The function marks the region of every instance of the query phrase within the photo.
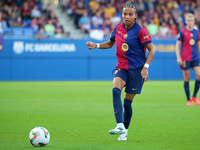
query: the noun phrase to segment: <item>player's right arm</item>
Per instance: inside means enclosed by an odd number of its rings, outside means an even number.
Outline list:
[[[115,43],[115,41],[113,41],[109,40],[109,41],[99,44],[99,49],[109,49],[109,48],[113,47],[113,46]],[[85,44],[87,45],[89,49],[93,49],[97,48],[97,44],[89,41]]]
[[[177,40],[175,48],[177,60],[177,63],[180,65],[182,65],[182,60],[180,54],[180,49],[181,41],[179,40]]]
[[[183,34],[181,30],[180,33],[179,32],[178,36],[175,48],[176,55],[177,59],[177,63],[180,65],[182,65],[182,60],[180,54],[180,47],[181,43],[183,40]]]

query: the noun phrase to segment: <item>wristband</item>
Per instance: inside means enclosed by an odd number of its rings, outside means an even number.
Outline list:
[[[100,44],[97,44],[97,48],[99,49],[100,48]]]
[[[144,68],[145,66],[148,70],[149,67],[149,64],[145,63]]]

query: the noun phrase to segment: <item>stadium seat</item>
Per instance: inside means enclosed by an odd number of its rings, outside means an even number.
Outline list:
[[[33,36],[34,34],[34,30],[31,28],[23,28],[23,33],[24,35],[28,35]]]
[[[26,27],[30,27],[31,25],[31,21],[33,20],[23,20],[23,24],[26,24]]]
[[[23,35],[23,29],[21,28],[12,28],[11,30],[13,31],[11,31],[13,35]]]

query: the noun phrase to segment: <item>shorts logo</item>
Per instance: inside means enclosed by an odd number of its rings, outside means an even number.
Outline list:
[[[178,34],[177,37],[178,39],[180,36],[180,34]]]
[[[126,39],[128,35],[129,34],[125,34],[124,37],[124,39]]]
[[[194,45],[195,43],[194,39],[192,39],[189,41],[190,45]]]
[[[187,67],[186,66],[186,61],[183,61],[182,64],[183,68]]]
[[[132,90],[137,90],[137,88],[135,89],[136,88],[132,88]]]
[[[114,74],[117,74],[118,70],[117,71],[116,69]]]
[[[122,45],[122,50],[124,51],[128,51],[129,47],[128,44],[124,43]]]

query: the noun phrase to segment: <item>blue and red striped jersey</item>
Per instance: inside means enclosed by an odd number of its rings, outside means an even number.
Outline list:
[[[191,31],[190,31],[185,28],[183,28],[180,32],[178,38],[182,43],[181,54],[181,59],[184,61],[191,61],[199,59],[199,56],[197,48],[197,43],[200,39],[200,34],[198,30],[194,29]]]
[[[116,26],[113,31],[110,38],[111,41],[115,41],[116,43],[116,54],[118,61],[116,68],[117,69],[127,70],[130,69],[135,69],[141,67],[145,64],[146,60],[146,54],[145,56],[146,48],[145,44],[151,43],[151,37],[148,33],[146,29],[141,26],[137,23],[134,24],[130,29],[126,29],[124,23],[121,23]]]

